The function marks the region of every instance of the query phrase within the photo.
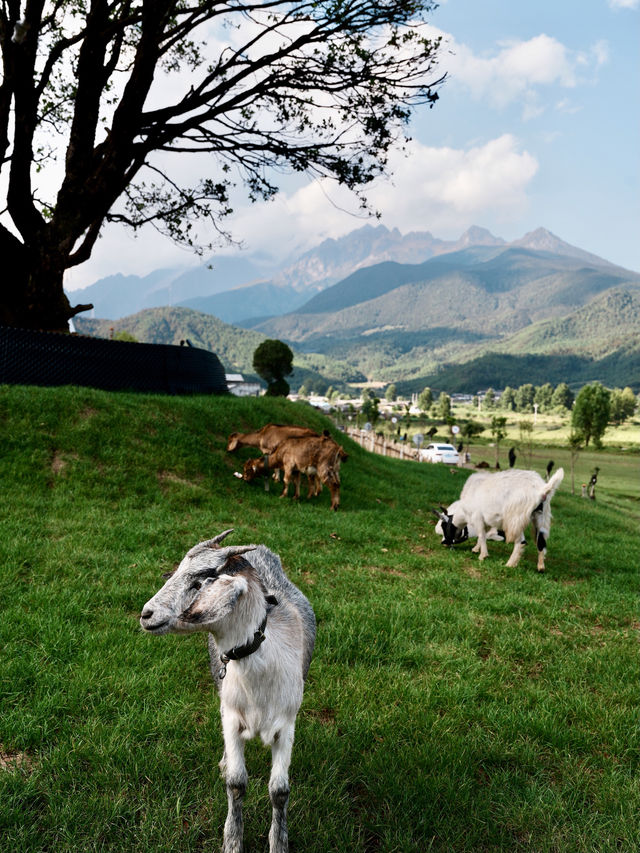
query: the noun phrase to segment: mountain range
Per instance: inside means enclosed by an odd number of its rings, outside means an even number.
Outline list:
[[[219,325],[216,334],[230,340],[235,332],[257,342],[267,336],[287,341],[296,354],[295,363],[338,382],[365,379],[437,387],[434,378],[445,383],[446,371],[480,358],[493,367],[510,357],[537,356],[540,368],[562,374],[557,381],[580,382],[607,376],[610,383],[637,386],[640,380],[636,367],[640,337],[640,274],[620,267],[569,244],[542,228],[509,243],[476,226],[454,241],[441,240],[424,231],[403,235],[396,229],[367,226],[336,240],[326,240],[314,249],[277,267],[260,257],[218,258],[194,271],[158,271],[144,278],[114,276],[71,295],[83,301],[92,301],[112,326],[127,327],[142,341],[177,335],[188,317],[214,314]],[[104,334],[104,323],[77,318],[78,330]],[[234,369],[252,372],[246,356],[234,356]],[[214,338],[205,344],[216,351],[220,349]],[[561,362],[558,357],[575,356],[578,361]],[[209,335],[196,331],[202,346]],[[508,382],[486,382],[495,388]],[[166,307],[171,295],[175,307]]]

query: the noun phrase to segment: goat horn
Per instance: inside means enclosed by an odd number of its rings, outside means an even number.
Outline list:
[[[234,556],[243,554],[249,551],[255,550],[258,547],[255,545],[247,545],[243,546],[232,546],[226,549],[229,556]]]
[[[207,541],[207,546],[216,549],[220,547],[220,542],[222,542],[225,537],[234,531],[234,528],[230,528],[217,535],[217,536]]]

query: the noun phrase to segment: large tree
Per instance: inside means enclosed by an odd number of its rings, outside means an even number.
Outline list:
[[[68,319],[89,306],[70,306],[63,290],[64,271],[88,259],[105,222],[121,222],[136,229],[150,223],[175,240],[194,245],[198,222],[208,221],[210,235],[225,234],[220,220],[230,213],[234,184],[244,188],[252,200],[268,198],[277,191],[274,176],[286,169],[334,179],[357,192],[384,171],[389,148],[403,140],[412,109],[419,103],[434,104],[440,82],[435,67],[440,41],[424,37],[424,17],[435,5],[429,0],[311,0],[307,2],[214,0],[195,2],[179,0],[2,0],[0,7],[0,47],[3,65],[0,89],[0,160],[6,197],[0,241],[5,266],[0,303],[0,323],[47,329],[67,329]],[[175,158],[201,153],[200,178],[186,186],[176,177]]]

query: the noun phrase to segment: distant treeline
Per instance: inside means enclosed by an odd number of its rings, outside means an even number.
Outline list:
[[[462,393],[474,394],[487,388],[502,389],[508,386],[519,387],[524,378],[533,385],[558,384],[565,381],[574,392],[584,385],[597,381],[609,387],[631,387],[637,394],[640,389],[640,348],[625,350],[618,350],[615,354],[599,360],[573,355],[517,355],[489,353],[466,363],[445,365],[436,373],[406,381],[399,380],[395,383],[399,394],[405,396],[422,391],[426,387],[430,387],[433,392]]]

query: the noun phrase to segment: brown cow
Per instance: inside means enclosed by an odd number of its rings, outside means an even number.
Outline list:
[[[289,483],[293,480],[295,487],[294,498],[299,498],[300,490],[300,474],[305,473],[309,478],[309,498],[316,494],[312,478],[316,478],[330,489],[331,497],[331,509],[337,510],[340,500],[340,482],[339,471],[341,462],[348,458],[343,448],[327,435],[318,436],[290,438],[281,442],[273,452],[262,457],[250,459],[245,463],[242,476],[245,481],[250,482],[258,476],[268,475],[274,469],[283,471],[284,487],[281,497],[285,497],[288,492]]]

